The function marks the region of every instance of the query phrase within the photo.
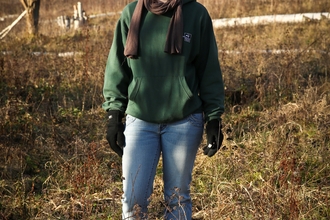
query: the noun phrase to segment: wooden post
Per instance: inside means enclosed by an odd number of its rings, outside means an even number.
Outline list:
[[[77,2],[78,17],[79,21],[82,21],[83,20],[82,11],[82,6],[81,2]]]
[[[74,13],[73,14],[73,18],[74,20],[78,20],[78,13],[77,6],[75,5],[73,5]]]
[[[27,12],[27,30],[29,34],[36,35],[38,32],[39,14],[40,4],[40,0],[20,0],[24,7]]]
[[[63,28],[63,16],[58,16],[57,18],[57,22],[60,27]]]
[[[74,9],[74,17],[73,15],[74,23],[74,29],[77,29],[82,26],[85,21],[85,15],[83,10],[82,9],[82,4],[81,2],[77,2],[77,5],[73,5]]]
[[[57,22],[60,27],[64,29],[68,29],[66,30],[70,29],[70,18],[67,16],[61,16],[57,17]]]
[[[74,29],[78,29],[80,25],[79,18],[79,11],[78,13],[77,5],[73,5],[74,10],[73,21],[73,25]]]

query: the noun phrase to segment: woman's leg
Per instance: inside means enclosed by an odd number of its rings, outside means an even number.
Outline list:
[[[192,215],[192,205],[190,195],[190,185],[192,178],[192,172],[197,152],[202,139],[203,129],[204,124],[202,114],[193,114],[185,119],[175,123],[167,124],[162,131],[161,140],[163,163],[164,194],[167,205],[165,216],[166,220],[173,219],[186,219],[190,220]]]
[[[123,178],[123,194],[122,203],[123,219],[133,219],[137,218],[140,219],[146,218],[148,202],[148,199],[152,193],[153,187],[153,183],[160,156],[160,134],[159,130],[160,126],[156,124],[149,123],[128,115],[126,119],[125,138],[126,146],[125,146],[122,160]]]

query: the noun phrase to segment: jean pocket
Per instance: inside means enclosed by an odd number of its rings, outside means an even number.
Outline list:
[[[202,127],[204,126],[204,122],[203,115],[202,113],[193,113],[195,114],[191,114],[188,118],[189,121],[191,125],[195,126],[196,127]]]
[[[136,117],[130,115],[126,115],[125,126],[126,127],[127,127],[136,120]]]

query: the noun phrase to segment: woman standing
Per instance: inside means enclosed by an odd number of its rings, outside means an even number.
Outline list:
[[[128,4],[123,10],[116,27],[105,71],[104,88],[105,101],[102,107],[107,111],[108,119],[107,139],[111,147],[122,159],[123,184],[122,215],[123,219],[147,218],[147,212],[148,200],[153,190],[153,184],[157,166],[161,155],[163,164],[164,197],[166,204],[165,219],[191,219],[192,213],[192,204],[190,196],[190,186],[195,158],[201,141],[205,122],[208,145],[204,149],[204,154],[211,156],[215,154],[221,145],[223,137],[221,130],[221,116],[224,111],[224,89],[218,56],[218,52],[210,16],[204,6],[194,0],[139,0]],[[121,121],[126,114],[125,126]]]

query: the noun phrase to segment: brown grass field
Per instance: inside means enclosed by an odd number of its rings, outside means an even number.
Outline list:
[[[298,220],[330,220],[330,20],[326,18],[319,21],[313,20],[299,23],[228,27],[215,30],[219,51],[219,56],[226,87],[226,111],[223,117],[225,139],[221,150],[212,158],[205,157],[200,149],[198,154],[191,187],[193,203],[193,219],[216,220],[269,219]],[[42,219],[96,219],[121,219],[121,161],[110,149],[105,139],[106,123],[105,114],[100,107],[103,101],[102,92],[104,68],[111,43],[113,30],[119,14],[90,19],[86,25],[78,30],[62,30],[53,21],[58,16],[71,14],[74,1],[41,1],[39,35],[34,37],[26,35],[24,18],[0,43],[0,220]],[[213,18],[221,18],[313,12],[330,12],[330,0],[201,0]],[[130,1],[100,0],[81,0],[88,15],[110,12],[118,12]],[[162,172],[160,164],[150,205],[150,219],[162,219]],[[19,0],[8,1],[0,0],[0,17],[11,14],[21,15],[23,8]],[[16,17],[0,20],[0,31],[13,22]],[[80,52],[75,56],[61,57],[56,54],[64,52]],[[266,50],[282,50],[282,53],[262,53]],[[31,52],[44,52],[37,56]],[[225,53],[229,50],[241,53]]]

